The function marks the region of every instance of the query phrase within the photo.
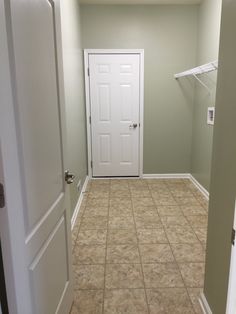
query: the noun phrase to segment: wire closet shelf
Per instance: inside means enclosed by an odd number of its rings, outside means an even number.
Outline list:
[[[211,93],[211,91],[208,87],[198,76],[199,75],[200,75],[214,71],[218,69],[218,61],[215,61],[208,63],[191,69],[174,75],[175,79],[178,79],[183,77],[192,76],[199,81],[199,83],[203,86]]]

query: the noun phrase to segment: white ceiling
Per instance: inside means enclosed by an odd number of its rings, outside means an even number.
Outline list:
[[[126,5],[135,4],[143,4],[141,5],[150,4],[169,4],[167,5],[174,4],[198,4],[202,2],[204,0],[80,0],[80,3],[85,4],[109,4],[113,5],[118,4],[128,4]]]

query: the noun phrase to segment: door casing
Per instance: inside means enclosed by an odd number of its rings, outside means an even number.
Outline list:
[[[87,132],[87,143],[88,165],[88,174],[89,178],[92,178],[92,149],[91,144],[92,140],[91,135],[91,128],[90,119],[91,115],[90,104],[90,92],[89,75],[88,71],[89,67],[89,55],[92,54],[140,54],[140,105],[139,103],[140,109],[140,126],[139,130],[140,134],[139,139],[139,177],[143,177],[143,138],[144,116],[144,49],[84,49],[84,64],[85,86],[86,108]]]

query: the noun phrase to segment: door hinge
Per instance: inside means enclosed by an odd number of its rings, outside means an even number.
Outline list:
[[[89,122],[91,125],[91,116],[89,116]]]
[[[5,206],[5,200],[4,189],[3,184],[0,183],[0,208],[4,208]]]
[[[91,160],[91,168],[93,168],[93,162]]]
[[[89,77],[90,75],[90,70],[88,66],[87,71]]]
[[[236,234],[234,227],[232,230],[231,241],[232,245],[235,245],[235,232]]]

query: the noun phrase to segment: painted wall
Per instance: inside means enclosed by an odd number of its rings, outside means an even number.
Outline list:
[[[79,5],[77,0],[61,0],[62,27],[63,55],[65,90],[66,120],[67,126],[67,145],[69,162],[68,162],[70,171],[76,175],[75,182],[70,187],[71,211],[73,212],[79,196],[80,191],[77,188],[78,181],[81,180],[81,188],[83,184],[87,173],[86,123],[85,114],[84,85],[83,70],[83,52],[81,47],[80,24],[80,14]]]
[[[177,81],[173,78],[174,74],[195,66],[196,62],[196,55],[198,6],[174,6],[170,5],[166,6],[137,6],[81,5],[82,39],[83,48],[144,48],[145,52],[145,98],[144,121],[144,173],[190,173],[193,103],[193,81]]]
[[[201,78],[211,90],[211,94],[197,82],[195,85],[195,99],[194,103],[193,126],[191,172],[196,179],[209,191],[212,149],[213,131],[214,127],[207,124],[207,108],[215,105],[215,96],[216,90],[217,72],[213,72],[211,73],[202,75]],[[220,25],[221,8],[222,0],[206,0],[199,6],[198,27],[197,61],[197,65],[204,64],[218,59]]]
[[[235,139],[236,129],[236,90],[235,86],[236,78],[236,64],[235,60],[236,52],[236,38],[232,30],[236,29],[236,1],[231,1],[223,0],[222,23],[219,60],[218,83],[216,99],[216,118],[213,141],[213,150],[212,171],[211,180],[208,237],[206,261],[206,271],[204,292],[211,309],[214,314],[222,314],[226,313],[226,304],[231,247],[231,232],[233,224],[234,209],[235,205],[236,185],[236,143]]]

